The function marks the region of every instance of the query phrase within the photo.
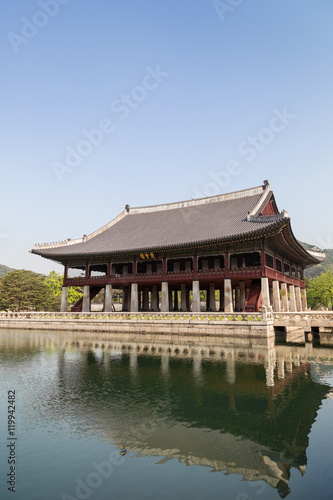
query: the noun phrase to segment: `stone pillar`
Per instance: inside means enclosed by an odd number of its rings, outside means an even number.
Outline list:
[[[219,309],[220,311],[224,311],[224,288],[220,288],[220,298],[219,296],[220,302]]]
[[[143,311],[149,311],[149,289],[146,287],[145,286],[143,293]]]
[[[133,312],[138,312],[139,308],[139,303],[138,284],[136,283],[132,283],[131,286],[131,302],[130,311]]]
[[[62,288],[61,305],[60,312],[67,312],[68,310],[68,288],[67,286],[63,286]]]
[[[300,288],[301,287],[297,287],[295,288],[296,296],[296,305],[297,311],[301,312],[302,310],[301,290]]]
[[[103,307],[104,312],[111,312],[112,310],[112,284],[108,284],[105,286],[104,305],[104,309]]]
[[[137,356],[138,358],[137,351],[135,350],[131,350],[130,355],[130,371],[132,376],[136,376],[137,375],[138,367],[138,363]]]
[[[169,365],[169,361],[170,355],[169,357],[169,352],[164,352],[161,357],[161,370],[163,377],[168,377],[169,375],[169,371],[170,367]]]
[[[162,294],[161,301],[161,312],[169,312],[169,297],[168,282],[162,282],[162,291],[161,296]]]
[[[240,296],[240,311],[243,311],[245,303],[246,298],[245,293],[245,285],[244,281],[240,281],[242,282],[239,282]]]
[[[289,311],[288,292],[286,283],[281,283],[281,297],[282,307],[284,312],[289,312]]]
[[[187,293],[186,284],[181,284],[181,311],[187,311]]]
[[[90,295],[90,285],[84,285],[83,295],[82,312],[90,312],[91,308]]]
[[[233,299],[232,290],[231,279],[225,279],[224,282],[224,297],[225,309],[224,307],[225,312],[233,313]]]
[[[278,372],[278,378],[281,379],[285,378],[285,370],[284,359],[279,359],[277,364]]]
[[[274,385],[274,364],[270,358],[271,357],[269,357],[267,366],[265,367],[266,375],[266,383],[267,387],[273,387]]]
[[[274,312],[280,312],[281,310],[280,290],[279,285],[279,281],[275,280],[273,282],[273,308]]]
[[[237,287],[235,289],[235,311],[239,311],[240,309],[240,289],[241,288]]]
[[[157,312],[159,309],[159,302],[158,289],[157,285],[153,285],[152,289],[151,302],[151,309],[152,311]]]
[[[307,297],[306,293],[307,293],[305,288],[303,288],[301,289],[302,305],[302,309],[303,311],[307,310]]]
[[[199,280],[193,280],[192,285],[193,302],[192,305],[192,312],[199,312],[201,311],[200,296],[200,291]]]
[[[226,378],[227,382],[231,385],[235,384],[236,380],[236,365],[234,355],[233,353],[229,353],[227,358],[226,365]]]
[[[294,285],[289,285],[290,304],[290,311],[293,312],[297,311],[296,304],[295,289]]]
[[[262,301],[262,306],[265,306],[267,310],[270,310],[270,302],[269,289],[269,285],[268,278],[266,277],[262,277],[261,280]]]
[[[216,308],[215,289],[215,283],[210,283],[209,286],[209,310],[213,312],[216,312]]]

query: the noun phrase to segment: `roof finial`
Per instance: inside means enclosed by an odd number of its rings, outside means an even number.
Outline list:
[[[130,206],[129,204],[126,204],[125,207],[126,212],[129,212]]]

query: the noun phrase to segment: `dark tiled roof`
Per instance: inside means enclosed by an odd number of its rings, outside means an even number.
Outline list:
[[[272,195],[269,184],[259,187],[230,194],[171,204],[148,207],[125,209],[116,219],[83,240],[78,240],[51,245],[36,245],[32,252],[47,257],[52,258],[88,254],[111,253],[144,249],[156,249],[165,247],[187,245],[212,240],[227,240],[239,235],[246,235],[281,223],[285,214],[260,219],[258,215]]]

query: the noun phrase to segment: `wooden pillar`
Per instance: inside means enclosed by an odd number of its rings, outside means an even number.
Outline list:
[[[296,305],[297,311],[301,312],[302,310],[301,290],[300,288],[301,287],[297,287],[295,288],[296,296]]]
[[[104,303],[104,309],[103,307],[104,312],[111,312],[112,310],[112,284],[108,284],[105,286]]]
[[[269,309],[270,311],[270,304],[269,285],[268,278],[266,277],[262,277],[261,280],[262,301],[262,306],[265,306],[268,312]]]
[[[289,285],[290,304],[290,311],[292,312],[296,312],[297,310],[296,304],[295,289],[294,285]]]
[[[209,286],[209,310],[213,312],[216,312],[216,308],[215,289],[215,283],[210,283]]]
[[[283,282],[282,284],[281,282],[281,297],[282,307],[284,312],[289,312],[289,308],[288,293],[287,284]]]
[[[173,311],[173,292],[172,287],[169,287],[168,292],[169,302],[168,311]]]
[[[151,310],[155,312],[159,310],[159,302],[158,289],[157,285],[153,285],[152,289],[151,302]]]
[[[161,296],[162,294],[161,301],[161,311],[164,312],[169,312],[169,295],[168,282],[164,282],[166,281],[162,282],[162,291]]]
[[[206,291],[206,299],[205,310],[208,311],[209,311],[210,297],[210,288],[208,287]]]
[[[246,298],[245,295],[245,283],[244,281],[240,281],[239,283],[240,295],[240,311],[243,311],[245,303]]]
[[[190,311],[190,292],[189,288],[186,288],[186,311]]]
[[[149,311],[149,291],[148,287],[145,287],[143,293],[143,311]]]
[[[82,312],[90,312],[91,310],[90,291],[90,285],[84,285],[83,295]]]
[[[235,311],[240,311],[240,289],[239,287],[235,287]]]
[[[66,280],[68,276],[68,268],[66,264],[64,267],[64,280]]]
[[[304,288],[301,289],[302,305],[302,309],[303,311],[307,310],[307,300],[306,289]]]
[[[63,286],[62,288],[61,305],[60,312],[67,312],[68,310],[68,288],[67,286]]]
[[[200,289],[199,280],[193,280],[192,285],[192,293],[193,297],[192,308],[192,312],[199,312],[201,311],[200,296]]]
[[[224,311],[224,288],[220,288],[220,293],[219,300],[220,304],[219,305],[219,309],[220,311]]]
[[[181,284],[181,311],[187,311],[187,293],[186,284]]]
[[[232,313],[233,311],[233,300],[232,291],[231,278],[230,280],[229,278],[224,280],[224,297],[225,309],[224,307],[225,312],[229,312]]]
[[[273,308],[274,312],[280,312],[281,310],[280,290],[279,285],[279,281],[275,280],[273,282]]]
[[[174,291],[174,311],[178,311],[179,309],[179,302],[178,291],[176,288]]]
[[[123,296],[122,307],[122,311],[124,311],[124,312],[128,310],[128,289],[129,288],[125,287],[123,289]]]
[[[130,311],[133,312],[138,312],[139,308],[139,301],[138,284],[136,283],[132,283],[131,286],[131,302]]]

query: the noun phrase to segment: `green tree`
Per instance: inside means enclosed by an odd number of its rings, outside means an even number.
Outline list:
[[[15,270],[10,272],[0,279],[0,310],[10,310],[14,311],[31,310],[37,311],[44,310],[54,310],[57,304],[53,293],[49,285],[47,284],[45,276],[26,270]]]
[[[61,298],[63,283],[63,277],[59,274],[54,271],[52,271],[46,279],[46,281],[50,287],[52,291],[53,295],[59,298],[59,305]],[[69,305],[74,304],[83,296],[82,291],[80,287],[68,287],[68,301]]]
[[[307,290],[308,306],[315,309],[327,308],[331,310],[333,305],[333,271],[328,271],[320,275],[307,282]]]

